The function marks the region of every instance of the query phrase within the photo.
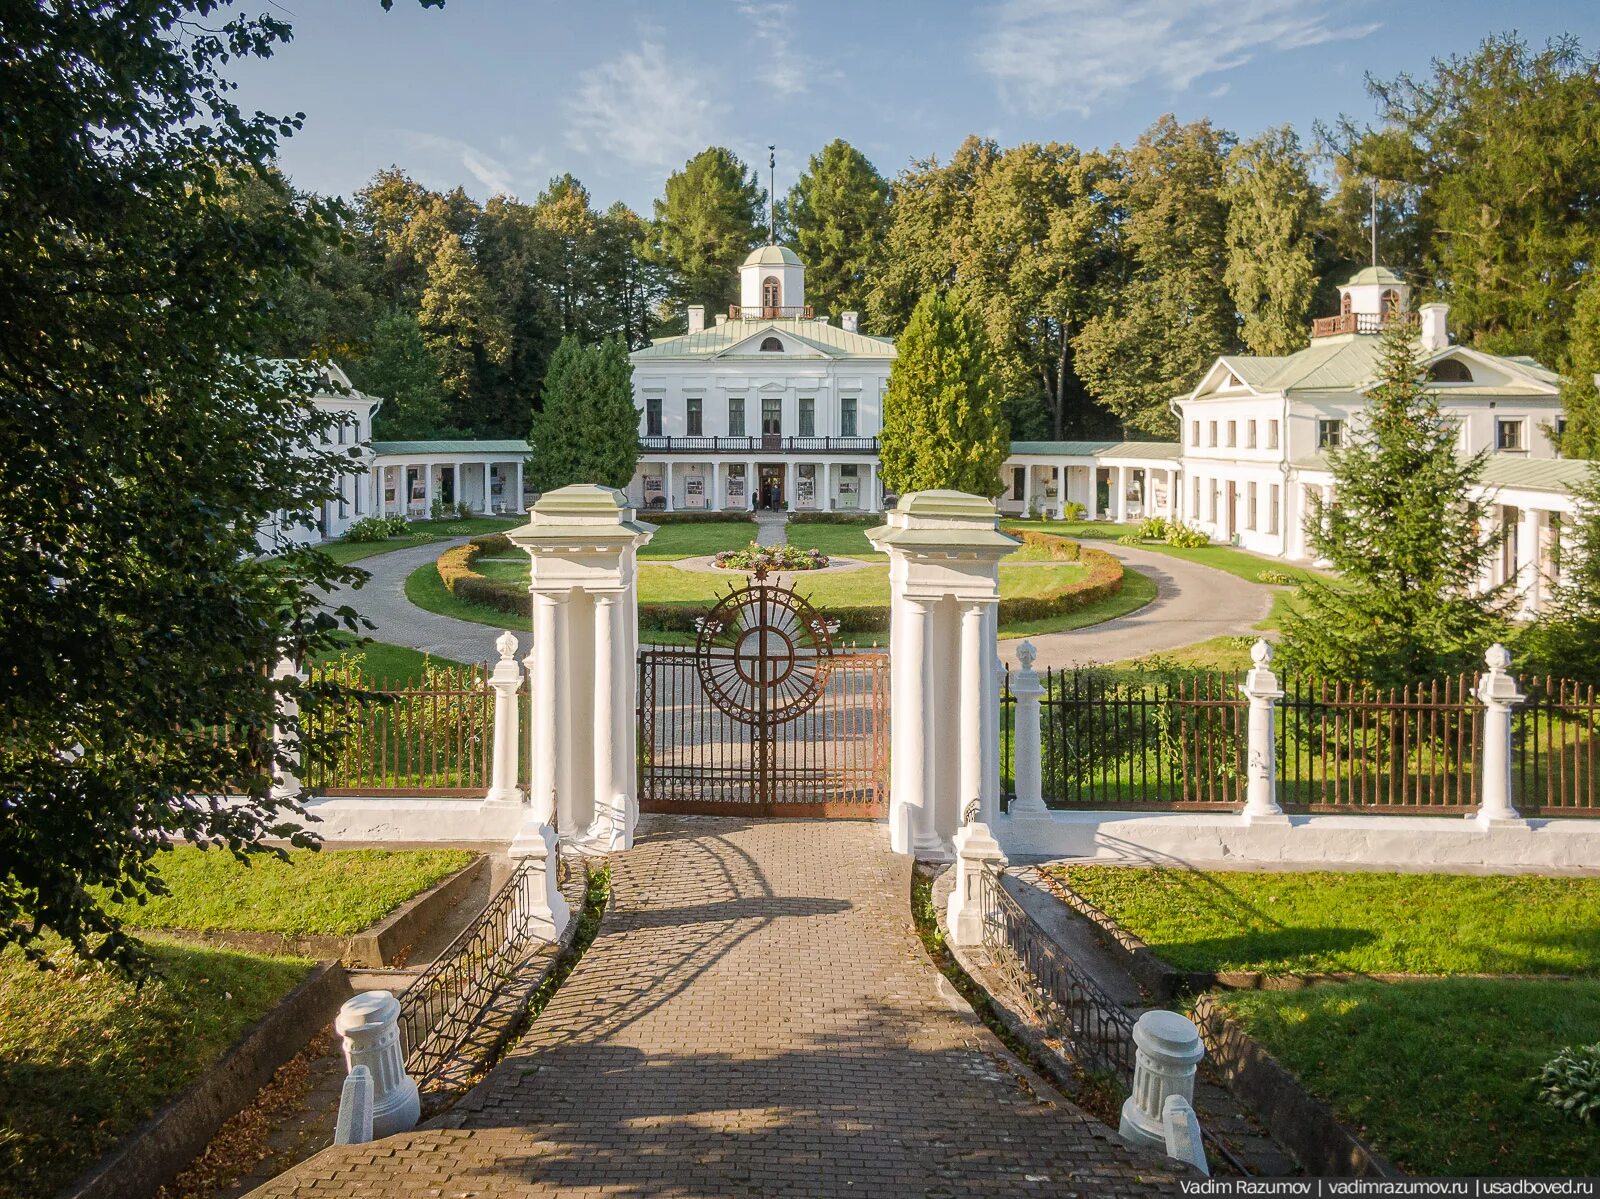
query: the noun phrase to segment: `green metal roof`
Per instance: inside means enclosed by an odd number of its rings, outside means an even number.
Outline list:
[[[789,249],[775,245],[765,245],[751,251],[742,265],[784,265],[803,266],[801,260]]]
[[[892,360],[897,355],[892,339],[849,332],[822,319],[785,318],[781,319],[727,320],[696,333],[658,339],[629,355],[632,361],[659,359],[704,359],[722,356],[742,342],[755,338],[770,330],[800,342],[826,357]],[[753,350],[733,357],[783,362],[784,355]]]
[[[1379,376],[1382,338],[1375,335],[1345,334],[1315,339],[1307,347],[1287,357],[1223,356],[1220,362],[1251,387],[1260,392],[1311,393],[1348,393],[1369,387]],[[1440,396],[1509,395],[1543,396],[1561,380],[1558,375],[1530,359],[1495,356],[1463,346],[1451,346],[1435,353],[1423,353],[1425,362],[1448,356],[1462,356],[1470,368],[1474,362],[1484,363],[1511,377],[1508,382],[1449,385],[1440,389]]]
[[[1172,459],[1181,458],[1182,446],[1176,442],[1048,441],[1017,441],[1010,444],[1010,455],[1023,455],[1069,457]]]
[[[1574,459],[1540,459],[1500,454],[1493,454],[1486,461],[1482,478],[1483,484],[1494,487],[1512,487],[1566,493],[1585,478],[1594,464],[1588,460]]]
[[[1384,266],[1369,266],[1358,271],[1341,285],[1345,287],[1367,285],[1405,285],[1405,280],[1400,274]]]
[[[378,455],[393,456],[412,454],[464,454],[487,453],[522,455],[530,454],[530,446],[526,441],[509,439],[493,440],[464,440],[431,440],[375,441],[371,443],[373,452]]]

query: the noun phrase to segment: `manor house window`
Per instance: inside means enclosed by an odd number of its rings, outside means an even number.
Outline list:
[[[1246,492],[1245,529],[1254,531],[1257,527],[1257,508],[1258,486],[1256,482],[1248,482]]]
[[[1266,448],[1271,449],[1277,449],[1279,445],[1279,423],[1277,419],[1267,421],[1267,443]]]
[[[652,396],[646,398],[646,435],[651,436],[662,436],[662,401],[660,397]]]
[[[1246,421],[1246,448],[1257,449],[1257,422],[1253,420]]]
[[[699,397],[689,397],[686,402],[687,436],[703,436],[703,400]]]
[[[815,398],[802,396],[798,400],[798,413],[799,435],[805,437],[815,437]]]
[[[1209,447],[1214,448],[1218,447],[1218,422],[1213,420],[1208,423],[1208,433]]]
[[[853,397],[841,397],[840,402],[840,437],[857,437],[857,399]]]
[[[1200,447],[1201,443],[1201,426],[1200,421],[1196,420],[1191,422],[1191,444],[1195,447]]]
[[[733,397],[728,400],[728,436],[745,436],[745,402],[743,397]]]
[[[1277,534],[1279,530],[1280,487],[1276,484],[1271,484],[1269,488],[1269,505],[1267,514],[1268,522],[1267,532],[1271,534]]]
[[[1502,451],[1521,451],[1526,449],[1523,431],[1524,422],[1520,419],[1496,418],[1496,449]]]
[[[1336,419],[1318,419],[1318,426],[1317,449],[1337,449],[1342,446],[1344,421]]]
[[[1237,421],[1230,420],[1226,422],[1226,433],[1227,439],[1226,444],[1228,448],[1237,448]]]
[[[784,347],[781,339],[774,337],[767,337],[762,342],[759,348],[761,352],[782,352]]]

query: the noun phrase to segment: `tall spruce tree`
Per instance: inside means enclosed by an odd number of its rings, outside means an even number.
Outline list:
[[[943,488],[992,497],[1000,491],[1000,468],[1007,451],[1007,438],[995,385],[995,368],[988,338],[980,320],[965,306],[948,296],[933,292],[922,297],[900,339],[884,400],[884,422],[880,442],[884,486],[889,491],[904,492]]]
[[[1322,198],[1310,175],[1310,161],[1292,128],[1284,125],[1235,148],[1229,156],[1224,197],[1228,207],[1226,284],[1242,320],[1240,335],[1246,346],[1256,355],[1282,356],[1305,346],[1316,288],[1316,248],[1313,233],[1319,219]]]
[[[1600,392],[1595,381],[1600,374],[1600,273],[1591,271],[1578,295],[1568,327],[1568,348],[1563,364],[1561,395],[1565,429],[1560,439],[1560,450],[1564,456],[1576,458],[1600,458]]]
[[[1485,531],[1494,526],[1489,504],[1471,493],[1482,473],[1487,451],[1465,459],[1457,457],[1457,427],[1440,415],[1435,395],[1423,384],[1420,348],[1412,324],[1391,322],[1381,341],[1377,380],[1363,418],[1344,447],[1328,452],[1335,493],[1330,504],[1314,493],[1305,526],[1312,551],[1339,572],[1337,580],[1309,582],[1300,589],[1301,606],[1284,622],[1282,645],[1286,662],[1293,670],[1330,679],[1397,687],[1475,670],[1487,646],[1505,634],[1511,601],[1510,583],[1488,588],[1480,586],[1503,538]]]
[[[666,179],[664,198],[656,201],[646,256],[670,278],[668,298],[681,304],[702,303],[712,310],[726,306],[737,298],[737,268],[752,247],[764,239],[766,229],[765,196],[755,173],[726,148],[711,146]]]
[[[889,220],[889,185],[860,151],[838,138],[810,157],[807,169],[791,189],[780,215],[792,246],[806,265],[806,290],[809,301],[823,312],[861,311],[865,308],[872,275],[883,254],[883,239]]]
[[[633,405],[632,370],[626,345],[619,336],[586,347],[570,334],[562,339],[552,356],[543,387],[541,409],[534,415],[530,436],[532,451],[529,466],[533,488],[542,492],[579,482],[623,488],[633,479],[638,457],[638,409]]]

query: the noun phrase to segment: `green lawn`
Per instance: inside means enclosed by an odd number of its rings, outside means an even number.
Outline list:
[[[337,636],[341,648],[322,654],[315,660],[320,664],[347,654],[356,660],[368,680],[380,690],[386,683],[399,685],[410,679],[421,679],[426,664],[445,667],[459,668],[468,665],[447,658],[425,654],[409,647],[374,641],[359,645],[355,636],[341,632]],[[486,639],[486,658],[491,647]]]
[[[1227,545],[1213,544],[1191,549],[1173,547],[1161,542],[1140,542],[1138,548],[1212,567],[1252,582],[1261,582],[1259,576],[1262,571],[1274,571],[1297,583],[1309,578],[1328,579],[1327,573]],[[1080,539],[1113,539],[1137,532],[1137,525],[1123,524],[1045,521],[1031,522],[1015,526]]]
[[[1157,593],[1156,584],[1148,577],[1131,568],[1124,568],[1122,589],[1116,594],[1071,612],[1039,620],[1015,622],[1001,627],[1000,638],[1007,639],[1061,632],[1091,626],[1126,615],[1153,601]]]
[[[249,864],[240,863],[227,852],[179,846],[157,859],[160,874],[173,894],[148,898],[147,903],[107,901],[107,910],[131,925],[148,928],[265,932],[293,935],[349,935],[372,926],[408,900],[469,863],[472,854],[458,850],[290,850],[287,863],[267,854],[254,857]]]
[[[721,551],[741,548],[756,538],[758,527],[753,521],[730,521],[670,523],[659,526],[651,541],[639,550],[639,560],[670,560],[710,555]]]
[[[1355,982],[1291,991],[1229,992],[1222,998],[1255,1038],[1382,1153],[1411,1174],[1426,1176],[1593,1176],[1600,1173],[1600,1129],[1581,1124],[1536,1101],[1532,1076],[1563,1046],[1600,1041],[1600,983],[1589,981],[1445,979],[1391,984]]]
[[[830,556],[844,556],[876,561],[887,561],[887,555],[874,550],[865,535],[866,530],[879,526],[884,522],[874,519],[851,523],[788,523],[785,529],[785,536],[789,543],[800,548],[815,548]]]
[[[77,962],[63,946],[49,952],[56,970],[40,971],[13,949],[0,953],[0,1196],[40,1199],[52,1196],[198,1075],[248,1028],[306,976],[310,962],[168,943],[155,938],[147,943],[160,976],[138,988],[100,966]]]
[[[527,522],[522,518],[484,517],[413,521],[408,527],[410,535],[377,542],[352,542],[341,539],[326,543],[321,548],[338,562],[348,563],[397,550],[430,543],[486,534],[517,527]]]
[[[1146,942],[1161,959],[1178,968],[1205,971],[1258,971],[1269,974],[1329,972],[1447,974],[1496,973],[1600,975],[1600,878],[1310,872],[1218,872],[1102,866],[1053,867],[1068,884]]]

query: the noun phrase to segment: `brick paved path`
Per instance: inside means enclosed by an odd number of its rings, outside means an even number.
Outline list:
[[[969,1013],[946,1000],[908,920],[910,861],[887,853],[882,827],[865,823],[648,817],[638,847],[614,859],[613,905],[589,953],[515,1052],[438,1126],[369,1145],[327,1150],[256,1193],[265,1196],[868,1196],[1155,1195],[1175,1191],[1162,1160],[1135,1154],[1026,1073]]]

